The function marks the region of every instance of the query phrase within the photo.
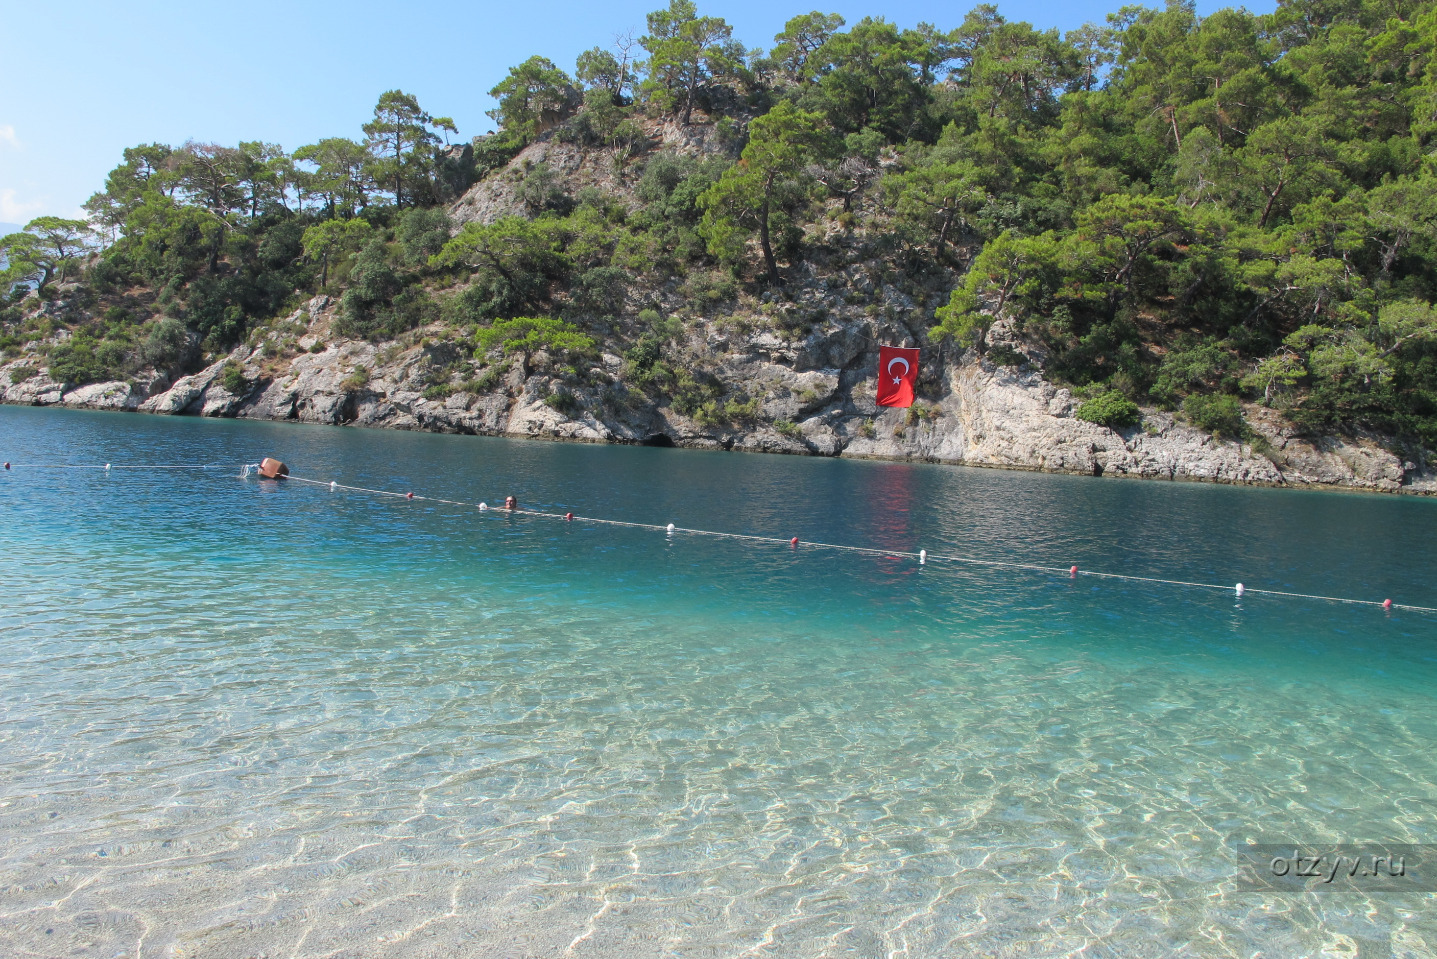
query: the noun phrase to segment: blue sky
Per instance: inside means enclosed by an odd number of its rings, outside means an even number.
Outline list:
[[[63,4],[17,3],[9,5],[0,58],[0,221],[22,223],[40,214],[74,216],[129,145],[155,141],[177,145],[188,139],[232,144],[244,139],[276,142],[290,150],[328,135],[357,137],[380,92],[397,87],[415,95],[431,114],[453,116],[463,138],[491,130],[489,91],[513,65],[533,54],[543,54],[571,73],[576,54],[625,31],[642,34],[645,13],[664,4],[657,0],[616,0],[603,4],[555,0],[500,3],[433,0],[425,5],[267,0],[225,4],[167,0],[74,0]],[[971,5],[908,1],[775,4],[756,0],[699,2],[701,13],[725,17],[745,45],[768,48],[786,19],[817,6],[855,23],[865,15],[882,16],[905,27],[924,20],[946,29],[957,25]],[[1059,5],[1022,0],[997,4],[1005,18],[1066,30],[1103,17],[1122,4],[1081,0]],[[1260,0],[1248,9],[1268,13],[1276,0]],[[1227,4],[1200,0],[1204,14]]]

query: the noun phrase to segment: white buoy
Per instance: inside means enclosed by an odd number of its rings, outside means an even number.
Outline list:
[[[675,525],[672,523],[668,523],[666,529],[667,534],[672,535],[675,530]]]
[[[111,470],[111,465],[112,464],[108,463],[105,466],[105,471],[108,471],[107,472]]]
[[[926,565],[926,549],[921,549],[919,555],[920,565]]]
[[[336,481],[332,481],[329,485],[330,491],[332,492],[336,491],[337,487]]]
[[[481,502],[478,506],[479,511],[486,511],[488,508],[486,502]]]
[[[1236,596],[1241,597],[1244,593],[1245,589],[1243,583],[1237,583],[1235,588]]]

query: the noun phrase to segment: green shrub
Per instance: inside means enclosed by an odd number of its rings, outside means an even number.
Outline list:
[[[1027,362],[1027,357],[1023,354],[1008,344],[1004,343],[990,348],[985,355],[988,360],[998,366],[1013,367],[1024,366]]]
[[[370,370],[364,366],[359,366],[354,369],[349,376],[345,378],[341,385],[346,392],[354,392],[365,388],[370,380]]]
[[[451,224],[443,207],[412,207],[401,214],[395,231],[397,240],[405,265],[412,267],[425,267],[430,259],[438,254],[451,237]]]
[[[12,368],[9,372],[9,377],[12,384],[18,384],[27,381],[39,374],[39,370],[34,365],[24,364]]]
[[[422,287],[406,285],[412,277],[401,276],[389,263],[387,246],[380,237],[375,237],[360,251],[350,272],[351,286],[341,299],[341,307],[333,328],[338,335],[380,341],[389,340],[437,318],[437,307]]]
[[[584,355],[594,353],[595,341],[572,324],[549,317],[517,317],[517,318],[497,321],[490,327],[479,329],[476,334],[477,347],[483,353],[497,348],[504,353],[520,352],[529,353],[541,350],[572,355]]]
[[[798,438],[801,434],[801,428],[795,423],[786,419],[778,419],[773,424],[775,431],[784,436],[792,438]]]
[[[183,362],[191,348],[191,339],[189,331],[183,321],[173,317],[164,317],[153,326],[140,350],[140,355],[145,363],[158,369],[172,367]]]
[[[478,137],[474,143],[474,175],[476,179],[481,179],[489,173],[506,165],[525,145],[522,137],[509,131],[502,131]]]
[[[912,426],[917,424],[924,419],[936,419],[941,415],[941,411],[935,407],[931,407],[920,401],[915,401],[908,409],[905,415],[905,425]]]
[[[220,385],[228,392],[236,396],[240,396],[248,391],[249,383],[241,366],[232,361],[226,363],[220,374]]]
[[[640,383],[641,386],[651,386],[667,389],[670,394],[673,409],[686,416],[696,416],[705,404],[717,401],[724,393],[723,383],[710,373],[680,368],[676,373],[663,363],[657,363],[647,382]]]
[[[613,266],[599,266],[590,269],[581,274],[573,291],[575,302],[583,307],[597,312],[614,313],[619,311],[622,306],[629,276],[628,272]]]
[[[565,214],[573,207],[573,202],[564,189],[559,175],[546,163],[540,162],[531,167],[520,182],[517,192],[519,198],[524,204],[529,213],[534,216],[547,212]]]
[[[1249,431],[1238,399],[1228,395],[1196,394],[1185,398],[1182,408],[1184,415],[1190,423],[1220,439],[1241,439]]]
[[[52,348],[49,354],[49,374],[52,379],[75,386],[121,378],[132,371],[133,363],[129,351],[125,345],[116,341],[106,340],[98,342],[77,336],[68,341]]]
[[[422,395],[424,399],[436,401],[444,400],[455,391],[454,387],[447,383],[436,383],[428,386],[423,390]]]
[[[498,385],[508,368],[499,364],[488,369],[480,376],[466,380],[461,385],[460,389],[464,392],[476,395],[486,393],[492,390]]]
[[[1140,409],[1133,401],[1117,390],[1108,390],[1082,403],[1074,413],[1077,418],[1110,428],[1124,427],[1136,425],[1141,419]]]
[[[730,420],[741,422],[751,421],[758,415],[760,404],[759,398],[753,398],[745,402],[740,402],[736,400],[730,400],[726,405],[725,412]]]
[[[570,416],[582,406],[574,393],[564,389],[551,392],[544,400],[546,405],[566,416]]]
[[[712,306],[735,298],[739,291],[739,283],[728,271],[696,271],[691,273],[680,288],[680,295],[702,306]]]
[[[1151,391],[1153,396],[1166,403],[1174,403],[1177,397],[1190,391],[1215,386],[1238,365],[1236,358],[1215,338],[1210,337],[1197,343],[1187,338],[1180,339],[1176,347],[1165,355]]]
[[[757,417],[761,402],[756,398],[742,402],[732,399],[727,401],[713,400],[703,403],[693,414],[695,420],[704,425],[711,426],[722,426],[750,422]]]

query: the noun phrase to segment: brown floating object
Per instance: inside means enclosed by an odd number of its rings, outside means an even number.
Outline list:
[[[259,475],[264,478],[276,479],[286,477],[290,471],[285,464],[272,458],[267,457],[262,460],[259,466]]]

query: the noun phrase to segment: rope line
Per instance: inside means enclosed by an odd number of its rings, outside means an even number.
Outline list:
[[[515,515],[639,529],[784,546],[796,545],[797,539],[718,531],[533,510],[502,508],[438,497],[363,487],[290,475],[284,478],[292,482],[331,489],[481,510],[499,515]],[[963,564],[987,568],[1010,569],[1072,577],[1080,576],[1232,593],[1236,587],[1224,585],[1100,571],[1001,561],[954,554],[884,549],[814,541],[802,541],[805,547],[851,552],[866,555],[916,559],[923,565],[929,560]],[[6,464],[6,469],[66,470],[196,470],[237,469],[237,478],[247,478],[260,467],[256,464],[174,464],[166,465],[64,464]],[[1244,586],[1239,595],[1251,594],[1436,614],[1437,608]]]
[[[103,464],[99,465],[63,464],[30,464],[16,463],[8,465],[13,469],[61,470],[66,469],[111,471],[115,470],[187,470],[242,469],[244,464],[139,465],[125,465]]]
[[[417,494],[367,488],[291,475],[287,480],[337,491],[355,492],[476,509],[501,515],[513,515],[579,522],[744,541],[785,546],[791,545],[793,540],[776,537],[717,531],[534,510],[504,508]],[[1074,574],[1071,568],[1009,562],[942,553],[882,549],[814,541],[801,541],[805,547],[825,549],[871,555],[942,561],[992,568],[1012,569],[1066,576],[1080,576],[1230,592],[1236,587],[1214,584],[1080,569]],[[1430,613],[1437,613],[1437,607],[1392,603],[1389,608],[1384,602],[1259,588],[1244,586],[1242,595],[1252,594]]]

